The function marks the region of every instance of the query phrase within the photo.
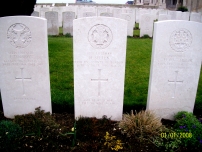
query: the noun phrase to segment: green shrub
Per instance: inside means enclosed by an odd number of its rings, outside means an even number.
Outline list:
[[[181,6],[177,8],[177,11],[187,12],[188,10],[185,6]]]
[[[150,36],[148,35],[144,35],[140,38],[150,38]]]
[[[151,138],[155,136],[158,136],[165,128],[162,124],[160,119],[156,117],[156,116],[152,111],[146,110],[148,111],[140,111],[139,113],[133,114],[125,114],[124,113],[123,118],[124,119],[119,122],[119,126],[122,130],[122,132],[127,134],[128,137],[135,136],[139,138],[139,139],[148,138],[148,137]]]
[[[14,148],[16,146],[14,141],[16,140],[14,139],[20,138],[22,135],[22,131],[20,126],[12,122],[13,121],[8,121],[2,120],[0,123],[0,149],[8,149],[6,150]]]
[[[181,145],[181,139],[179,138],[174,138],[176,137],[171,138],[170,136],[165,137],[167,138],[162,138],[161,134],[160,136],[158,136],[154,137],[152,143],[153,143],[162,151],[168,151],[172,152],[177,150]],[[166,135],[173,134],[174,134],[174,131],[170,129],[165,129],[167,130],[164,130],[163,134],[168,134]]]
[[[71,37],[73,36],[69,33],[67,33],[66,32],[65,37]]]
[[[178,135],[179,136],[181,136],[182,144],[185,146],[197,146],[195,147],[201,146],[202,148],[202,127],[201,120],[198,120],[191,112],[181,111],[182,112],[178,112],[175,116],[176,121],[177,121],[174,127],[175,131]],[[191,135],[189,136],[184,136],[186,135]]]

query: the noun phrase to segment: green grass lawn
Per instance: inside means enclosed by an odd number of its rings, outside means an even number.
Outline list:
[[[127,41],[126,69],[125,74],[125,80],[124,103],[124,107],[129,110],[139,107],[146,108],[147,97],[150,67],[152,46],[152,39],[148,38],[128,38]],[[51,96],[53,104],[65,105],[69,105],[73,106],[74,101],[74,97],[73,70],[73,38],[62,36],[60,37],[48,37],[49,53],[50,68],[51,88]],[[202,109],[202,71],[199,82],[196,100],[197,109],[198,108]]]

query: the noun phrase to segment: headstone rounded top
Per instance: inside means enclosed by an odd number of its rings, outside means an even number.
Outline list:
[[[88,40],[92,47],[96,49],[103,49],[109,46],[113,38],[113,35],[110,28],[108,26],[101,24],[97,24],[95,25],[89,30],[88,35]]]
[[[191,45],[192,41],[192,36],[190,31],[186,29],[179,29],[174,31],[173,31],[170,37],[170,45],[173,50],[177,52],[183,52],[187,50]]]
[[[24,48],[28,46],[31,42],[32,38],[30,29],[25,25],[21,23],[16,23],[12,25],[8,28],[7,34],[7,38],[11,45],[12,45],[16,48]]]

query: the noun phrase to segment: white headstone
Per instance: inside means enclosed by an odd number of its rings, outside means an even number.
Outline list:
[[[73,21],[75,18],[75,13],[73,12],[63,12],[63,35],[67,34],[68,33],[72,35],[73,35]]]
[[[78,6],[67,6],[69,7],[65,7],[63,11],[64,12],[74,12],[75,14],[75,18],[77,18],[77,10]]]
[[[135,19],[132,13],[130,15],[129,13],[127,14],[122,13],[121,16],[121,18],[127,21],[128,22],[127,27],[127,35],[129,36],[133,36],[134,21]]]
[[[159,13],[157,9],[151,9],[151,13],[154,17],[154,20],[157,20],[158,18]]]
[[[40,12],[40,9],[42,8],[36,7],[35,6],[34,11],[39,12]]]
[[[32,16],[39,17],[39,12],[35,11],[32,11],[34,12],[30,15]]]
[[[96,15],[94,16],[98,15],[96,13],[96,8],[94,7],[89,7],[85,6],[87,7],[83,6],[79,6],[77,10],[78,10],[77,18],[81,18],[84,17],[84,13],[86,12],[92,12],[92,13]],[[88,14],[89,13],[87,13],[87,14]]]
[[[73,30],[74,38],[73,36],[74,48],[74,95],[75,117],[77,118],[81,116],[88,117],[93,117],[102,118],[103,115],[105,115],[113,120],[121,120],[122,118],[124,86],[125,64],[126,51],[127,29],[127,21],[120,19],[116,18],[104,17],[90,17],[74,20],[73,23],[74,28]]]
[[[52,11],[52,8],[40,8],[40,17],[45,18],[45,12],[46,12]]]
[[[61,7],[54,7],[53,6],[52,11],[54,11],[58,13],[58,21],[59,27],[62,27],[62,13],[65,12],[66,8],[67,7],[63,7],[59,6]]]
[[[135,11],[135,17],[136,23],[139,23],[140,13],[139,9],[140,10],[141,9],[136,8]]]
[[[122,10],[121,8],[113,8],[112,12],[113,10],[113,17],[120,18],[121,18]]]
[[[168,14],[168,10],[166,9],[158,9],[158,15],[163,14]]]
[[[101,13],[100,16],[111,17],[113,17],[113,14],[111,13]]]
[[[184,20],[189,21],[189,12],[182,12],[181,20]]]
[[[110,13],[110,8],[108,7],[97,7],[97,16],[101,16],[102,13]]]
[[[83,15],[83,17],[92,17],[97,15],[93,12],[84,12]]]
[[[0,18],[0,59],[1,63],[0,66],[1,76],[0,74],[1,93],[3,105],[4,113],[5,117],[10,118],[14,118],[14,115],[20,115],[29,113],[34,112],[36,108],[40,106],[43,110],[51,112],[51,104],[50,87],[49,68],[48,53],[47,30],[47,23],[46,19],[36,17],[24,16],[13,16],[11,17],[6,17]],[[36,23],[38,28],[36,28]]]
[[[59,33],[58,17],[58,12],[50,11],[51,12],[46,12],[45,14],[45,18],[47,19],[47,21],[48,35],[58,35]]]
[[[130,25],[134,27],[135,25],[135,9],[129,8],[122,8],[122,14],[128,14],[130,16],[130,20],[127,19],[127,21],[131,22],[128,24],[132,24],[133,25]],[[123,18],[123,15],[122,16]],[[125,19],[125,18],[124,17],[124,19]]]
[[[148,14],[152,15],[151,12],[151,10],[149,9],[140,9],[139,12],[139,18],[140,16],[139,21],[139,27],[141,30],[141,19],[142,15],[147,14]],[[153,16],[153,20],[154,20],[154,16]]]
[[[41,8],[41,5],[35,5],[35,8]]]
[[[190,17],[190,21],[201,22],[201,13],[199,13],[191,12]]]
[[[171,20],[171,16],[166,14],[159,14],[159,16],[158,21],[169,20]]]
[[[178,11],[168,11],[168,16],[169,14],[171,16],[171,20],[176,20],[177,12]]]
[[[180,11],[176,11],[176,20],[182,20],[182,12]]]
[[[145,35],[147,35],[151,37],[153,36],[153,26],[154,20],[152,19],[154,19],[153,15],[147,14],[143,14],[142,16],[141,14],[140,24],[141,22],[140,37],[141,37]]]
[[[161,22],[154,23],[154,31],[153,44],[151,65],[150,72],[149,88],[147,104],[147,109],[155,111],[159,117],[173,120],[175,114],[180,111],[184,111],[193,112],[197,88],[200,72],[202,57],[202,34],[202,25],[201,23],[186,21],[163,21]]]

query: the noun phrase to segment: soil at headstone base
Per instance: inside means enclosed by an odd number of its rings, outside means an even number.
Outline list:
[[[48,132],[41,132],[40,136],[34,135],[26,135],[12,143],[18,145],[11,150],[9,148],[7,151],[38,151],[61,152],[102,152],[113,151],[105,145],[104,146],[106,131],[111,135],[116,136],[116,140],[121,140],[123,144],[123,149],[119,150],[119,152],[158,152],[163,151],[155,146],[150,140],[146,139],[141,140],[134,138],[130,138],[125,135],[121,134],[116,122],[106,118],[100,119],[93,118],[83,119],[77,123],[76,130],[77,132],[76,137],[76,141],[74,146],[72,146],[73,142],[73,135],[67,135],[66,133],[71,131],[71,130],[74,125],[75,120],[74,115],[63,112],[64,113],[53,113],[52,115],[56,122],[59,126],[58,130],[48,130]],[[177,149],[178,152],[191,151],[197,152],[201,150],[194,147],[181,147]],[[173,121],[162,119],[162,124],[169,128],[173,126],[175,122]],[[0,120],[11,120],[4,117],[2,110],[0,112]],[[202,118],[202,113],[195,116],[198,118]]]

